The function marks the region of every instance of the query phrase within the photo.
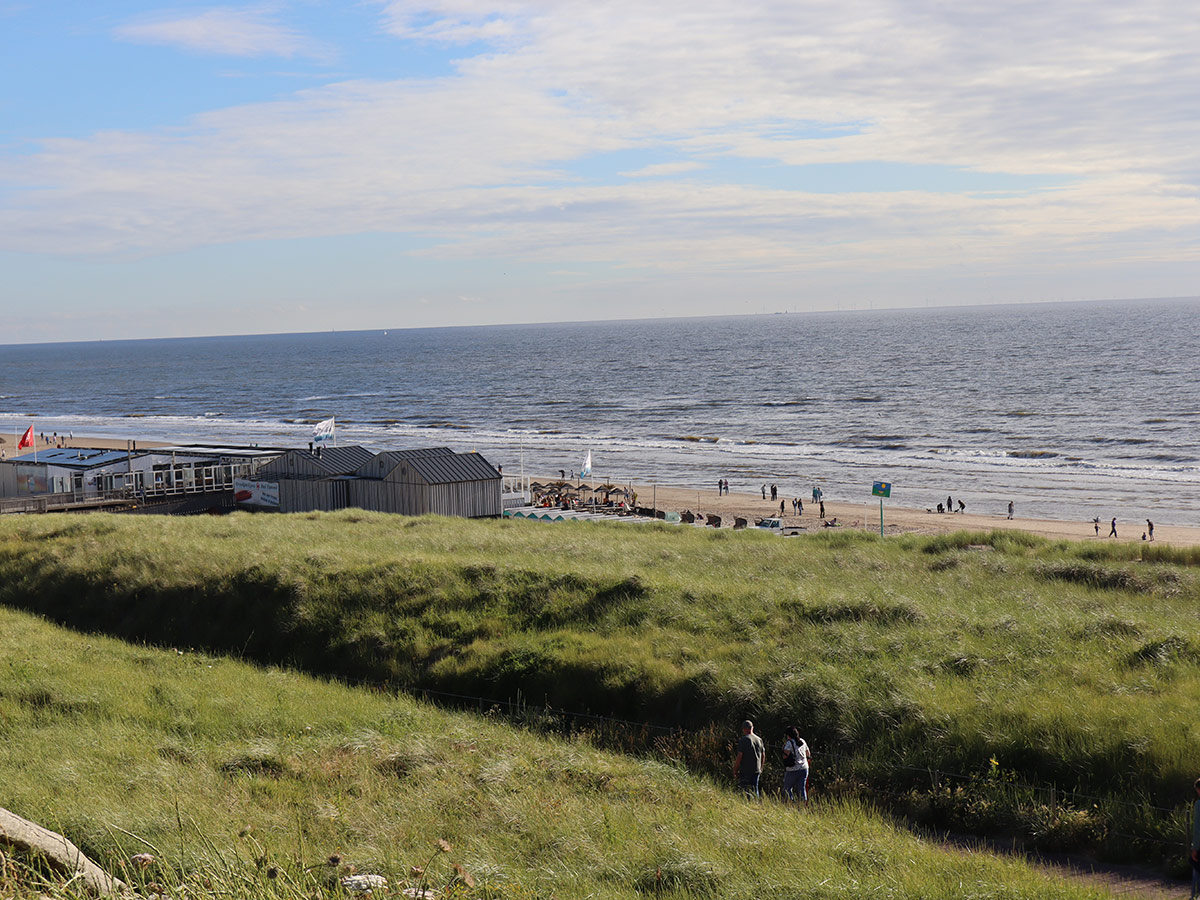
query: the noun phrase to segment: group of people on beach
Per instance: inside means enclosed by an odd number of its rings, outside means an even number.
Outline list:
[[[937,513],[951,513],[955,512],[952,495],[948,495],[945,504],[937,503],[936,507]],[[961,514],[965,512],[966,506],[965,502],[960,498],[958,502],[958,507],[957,512]],[[1010,502],[1010,513],[1012,504]]]
[[[780,491],[778,485],[774,483],[769,484],[763,483],[760,488],[762,500],[779,501],[779,516],[784,517],[788,501],[779,498]],[[819,507],[818,513],[820,518],[825,519],[825,509],[823,501],[823,490],[815,485],[812,490],[812,502]],[[790,502],[793,516],[801,516],[805,513],[803,499],[799,497],[793,497]],[[730,491],[728,479],[720,478],[717,483],[719,496],[728,495]]]
[[[1141,540],[1146,541],[1154,541],[1154,523],[1148,517],[1146,520],[1146,529],[1141,536]],[[1117,527],[1117,518],[1113,517],[1110,524],[1110,530],[1107,537],[1118,538]],[[1099,537],[1101,525],[1098,515],[1092,519],[1096,537]]]
[[[811,764],[811,751],[806,741],[800,737],[797,726],[792,725],[785,728],[780,753],[784,774],[781,796],[784,802],[808,802],[807,786]],[[738,742],[736,755],[733,764],[733,776],[739,787],[748,798],[762,800],[762,795],[760,783],[766,764],[766,747],[760,736],[755,733],[753,722],[748,719],[743,721],[741,727],[742,735]]]

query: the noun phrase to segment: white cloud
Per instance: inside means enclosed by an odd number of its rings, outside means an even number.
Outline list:
[[[99,133],[85,140],[47,142],[38,155],[0,162],[0,178],[19,190],[0,211],[0,247],[29,251],[114,254],[153,253],[227,241],[380,232],[412,233],[435,239],[425,254],[442,258],[512,258],[559,265],[587,263],[680,277],[685,273],[821,273],[831,281],[894,273],[987,277],[997,271],[1082,272],[1100,267],[1200,260],[1200,219],[1193,151],[1200,143],[1194,84],[1200,84],[1200,22],[1172,3],[1148,0],[1135,9],[1114,0],[945,4],[931,0],[849,0],[841,4],[772,0],[751,4],[611,0],[547,2],[458,0],[380,4],[386,27],[403,40],[488,44],[446,78],[333,84],[278,102],[214,111],[173,132]],[[830,162],[887,162],[1069,177],[1062,188],[1016,196],[911,192],[806,193],[717,180],[718,160],[737,156],[793,165]],[[261,14],[224,9],[123,33],[224,53],[299,53],[302,41]],[[593,185],[566,171],[571,162],[623,149],[677,160],[626,170],[634,184]],[[712,170],[701,184],[671,178],[706,165]]]
[[[325,52],[314,42],[294,30],[272,21],[270,11],[263,9],[241,9],[230,7],[214,7],[195,14],[167,16],[163,15],[122,25],[113,30],[118,39],[134,43],[165,45],[202,53],[246,57],[265,57],[323,56]]]
[[[388,31],[398,37],[452,44],[465,44],[480,41],[492,43],[506,42],[516,37],[526,26],[522,18],[533,9],[529,4],[518,2],[488,2],[480,3],[469,0],[458,2],[423,3],[410,0],[387,0],[382,3],[384,19]]]

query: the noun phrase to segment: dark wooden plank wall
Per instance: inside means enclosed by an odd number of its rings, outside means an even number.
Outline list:
[[[346,481],[293,479],[280,478],[279,482],[280,504],[279,508],[281,512],[304,512],[316,510],[330,511],[344,508],[348,505],[347,500]]]
[[[502,512],[499,480],[432,485],[363,480],[348,482],[348,504],[359,508],[406,515],[420,515],[428,513],[472,518],[499,516]]]
[[[334,510],[349,507],[405,515],[420,515],[428,513],[472,518],[501,516],[503,507],[499,480],[495,480],[429,485],[410,483],[406,484],[366,479],[344,480],[279,478],[280,512],[301,512],[315,510]]]

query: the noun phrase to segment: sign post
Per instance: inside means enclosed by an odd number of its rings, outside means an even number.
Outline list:
[[[880,534],[884,537],[884,522],[883,499],[890,496],[891,486],[890,482],[877,481],[873,483],[872,495],[880,497]]]

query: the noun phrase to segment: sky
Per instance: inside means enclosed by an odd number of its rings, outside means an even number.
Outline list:
[[[163,4],[133,0],[0,0],[0,343],[1146,297],[1200,295],[1200,16],[1179,0],[886,0],[706,2],[702,0],[373,0]]]

